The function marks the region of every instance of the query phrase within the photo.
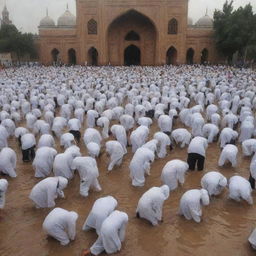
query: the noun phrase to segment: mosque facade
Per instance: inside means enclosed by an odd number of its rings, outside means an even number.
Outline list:
[[[39,30],[39,50],[40,62],[45,65],[50,65],[54,63],[90,65],[138,65],[191,64],[208,62],[213,63],[217,62],[216,52],[213,34],[213,20],[206,14],[194,24],[192,19],[188,18],[188,0],[76,0],[76,17],[69,11],[68,6],[63,15],[58,18],[57,23],[48,14],[40,21]]]

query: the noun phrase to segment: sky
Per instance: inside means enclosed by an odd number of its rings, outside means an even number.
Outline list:
[[[46,7],[49,11],[49,16],[53,18],[56,23],[58,18],[58,17],[63,14],[68,3],[70,11],[76,15],[75,0],[0,0],[0,10],[2,10],[5,2],[10,13],[10,18],[17,28],[23,32],[27,32],[38,33],[38,26],[42,18],[46,16]],[[223,4],[226,0],[189,0],[189,12],[188,16],[192,18],[194,23],[201,17],[205,14],[207,8],[208,10],[208,15],[212,17],[215,9],[222,9]],[[254,9],[254,12],[256,12],[256,0],[234,0],[234,7],[236,8],[246,5],[247,3],[251,3]]]

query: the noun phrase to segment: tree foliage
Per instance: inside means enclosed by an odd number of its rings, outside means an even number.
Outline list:
[[[36,56],[36,48],[34,43],[33,34],[29,33],[22,33],[19,31],[17,29],[14,25],[2,25],[1,29],[0,30],[0,51],[1,53],[8,52],[15,53],[19,59],[24,56],[28,55],[33,58]]]
[[[245,58],[253,58],[254,48],[256,45],[256,14],[254,14],[251,4],[248,4],[244,7],[240,7],[236,10],[234,10],[233,5],[233,1],[226,1],[223,6],[223,10],[215,10],[214,17],[214,24],[215,36],[217,48],[221,54],[228,58],[230,62],[234,53],[238,52],[239,56],[243,56],[245,60]]]

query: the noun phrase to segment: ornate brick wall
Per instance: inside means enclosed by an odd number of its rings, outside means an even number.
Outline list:
[[[187,26],[188,0],[81,0],[77,0],[77,22],[76,27],[63,29],[64,28],[39,28],[40,44],[40,59],[43,64],[49,65],[53,62],[52,49],[58,49],[61,62],[68,63],[68,52],[71,48],[75,50],[78,64],[90,64],[95,56],[90,55],[93,51],[89,49],[95,48],[97,53],[97,64],[102,65],[112,64],[113,65],[123,65],[125,62],[125,51],[128,46],[133,45],[139,48],[141,65],[161,65],[166,64],[166,61],[171,59],[174,64],[182,64],[187,62],[187,49],[192,48],[194,52],[193,63],[200,63],[203,49],[207,49],[207,60],[211,62],[217,62],[213,36],[213,31],[209,29],[192,28]],[[177,20],[177,33],[171,33],[168,30],[169,21],[173,19]],[[125,39],[126,35],[131,31],[136,32],[139,36],[139,40],[130,41]],[[175,49],[175,57],[167,58],[167,53],[171,46]]]

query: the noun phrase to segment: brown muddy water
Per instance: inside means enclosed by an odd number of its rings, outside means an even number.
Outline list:
[[[201,177],[208,171],[218,170],[228,178],[236,174],[248,178],[250,158],[243,158],[239,146],[238,168],[233,168],[228,165],[223,168],[218,168],[217,164],[220,150],[216,143],[210,145],[207,151],[206,167],[203,172],[191,172],[187,174],[184,186],[171,193],[169,198],[164,205],[163,216],[164,222],[153,228],[148,222],[135,218],[135,210],[139,199],[143,193],[153,186],[161,186],[160,176],[163,166],[172,159],[186,160],[187,154],[186,149],[174,148],[165,159],[158,159],[151,165],[151,176],[147,177],[145,186],[141,188],[132,187],[129,175],[129,163],[132,156],[130,147],[120,168],[115,168],[112,172],[107,173],[108,158],[104,152],[97,161],[100,173],[99,181],[102,187],[102,192],[91,192],[86,199],[79,195],[79,179],[78,174],[69,182],[68,187],[64,190],[66,199],[56,199],[56,206],[75,211],[79,214],[76,239],[67,246],[62,246],[55,240],[46,236],[42,230],[42,222],[51,209],[36,209],[28,197],[32,187],[41,180],[34,177],[34,172],[30,163],[23,163],[20,150],[15,139],[9,139],[9,146],[16,150],[18,156],[17,171],[18,177],[14,179],[8,178],[9,184],[5,209],[0,211],[0,256],[80,256],[81,250],[91,246],[97,238],[95,231],[83,232],[82,226],[95,200],[102,196],[113,195],[118,201],[118,209],[126,212],[129,216],[129,222],[127,227],[126,238],[121,251],[115,255],[124,256],[165,256],[169,255],[222,256],[234,256],[255,255],[255,252],[251,249],[247,239],[256,224],[256,205],[250,206],[244,202],[238,203],[227,199],[227,190],[218,197],[212,198],[209,206],[203,208],[202,222],[198,224],[193,221],[188,221],[177,215],[180,199],[183,193],[189,189],[200,188]],[[82,154],[86,156],[86,149],[81,139],[80,146]],[[151,129],[151,137],[157,129],[156,123]],[[256,203],[256,196],[254,191],[253,197]],[[7,177],[0,175],[0,179]],[[59,152],[64,151],[58,147]]]

